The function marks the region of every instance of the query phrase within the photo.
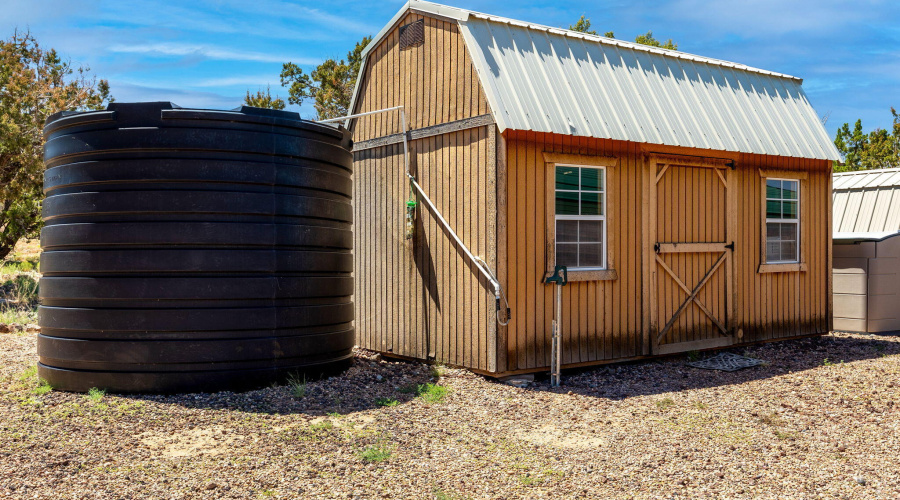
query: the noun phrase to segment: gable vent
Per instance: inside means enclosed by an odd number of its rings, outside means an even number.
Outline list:
[[[419,46],[424,44],[424,19],[401,26],[399,30],[400,44],[400,49],[404,50],[408,48]]]

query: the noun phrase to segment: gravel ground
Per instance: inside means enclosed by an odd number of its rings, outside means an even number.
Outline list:
[[[43,392],[31,371],[36,359],[34,333],[0,334],[0,498],[750,498],[900,498],[900,337],[843,334],[771,344],[734,351],[765,360],[767,365],[729,373],[686,368],[684,356],[565,374],[564,387],[552,390],[543,380],[522,389],[491,381],[462,370],[438,369],[439,377],[426,365],[382,360],[372,353],[358,352],[356,364],[344,376],[309,383],[302,399],[294,396],[290,387],[274,387],[252,392],[140,397]],[[418,396],[406,387],[431,382],[443,387]]]

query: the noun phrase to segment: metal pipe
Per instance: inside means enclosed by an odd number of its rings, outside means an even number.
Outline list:
[[[403,109],[403,106],[397,106],[389,108],[367,112],[344,116],[330,119],[322,120],[317,120],[318,123],[332,123],[344,120],[345,121],[350,119],[376,114],[399,109]],[[404,130],[405,132],[405,125]]]
[[[319,123],[331,123],[341,121],[347,121],[351,119],[390,111],[399,110],[402,133],[405,173],[414,189],[419,193],[431,211],[481,273],[486,277],[494,289],[496,305],[497,322],[503,327],[510,322],[508,302],[506,323],[500,320],[499,316],[501,296],[503,298],[502,286],[487,267],[487,263],[473,254],[463,242],[444,218],[416,180],[410,171],[408,140],[408,131],[404,105],[388,108],[319,121]]]
[[[422,188],[411,174],[407,173],[408,177],[425,202],[435,216],[452,237],[462,249],[468,258],[473,262],[476,267],[488,280],[492,285],[494,289],[496,298],[499,299],[501,286],[499,282],[494,278],[492,274],[485,269],[480,262],[484,262],[472,254],[468,248],[459,237],[440,213]]]

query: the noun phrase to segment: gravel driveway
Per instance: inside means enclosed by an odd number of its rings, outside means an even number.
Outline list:
[[[251,392],[139,397],[45,392],[34,377],[35,334],[0,334],[0,498],[643,498],[900,498],[900,337],[843,334],[771,344],[735,351],[765,360],[767,365],[729,373],[686,368],[684,356],[565,374],[565,387],[551,390],[544,380],[523,389],[501,384],[460,370],[437,369],[421,364],[385,361],[370,353],[358,352],[356,365],[342,377],[308,383],[301,399],[288,386]]]

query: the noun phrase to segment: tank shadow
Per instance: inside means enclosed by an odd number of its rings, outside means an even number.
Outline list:
[[[431,366],[424,364],[382,360],[379,356],[366,353],[357,355],[353,365],[343,373],[318,379],[293,378],[282,384],[245,392],[223,392],[162,395],[136,394],[122,394],[117,396],[122,398],[166,404],[173,404],[187,408],[246,412],[276,415],[305,414],[310,416],[345,415],[381,407],[402,405],[426,393],[436,380]]]

